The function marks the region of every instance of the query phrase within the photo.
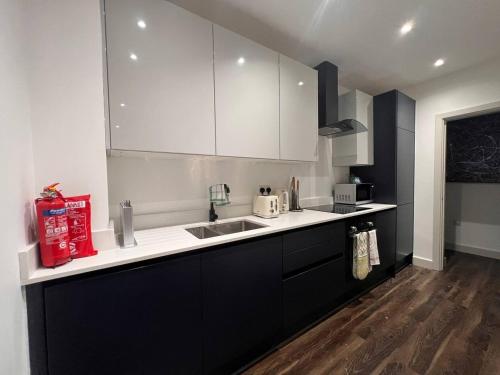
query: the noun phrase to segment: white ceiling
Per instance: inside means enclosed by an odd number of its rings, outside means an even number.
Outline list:
[[[329,60],[339,65],[341,85],[361,89],[373,95],[394,88],[402,88],[486,61],[500,54],[500,0],[170,0],[175,3],[210,20],[313,67],[323,60]],[[405,36],[400,36],[399,29],[407,20],[414,20],[415,28]],[[443,67],[435,68],[432,62],[441,57],[447,61]]]

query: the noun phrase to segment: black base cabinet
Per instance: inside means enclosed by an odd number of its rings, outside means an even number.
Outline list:
[[[345,278],[344,267],[344,258],[342,256],[284,280],[283,287],[284,311],[283,310],[284,330],[285,337],[292,335],[315,321],[334,309],[337,301],[344,291]]]
[[[374,267],[380,271],[393,270],[396,262],[396,229],[397,221],[396,208],[391,210],[382,211],[376,213],[377,242],[379,251],[380,264],[381,265]]]
[[[204,338],[204,353],[205,373],[210,374],[228,374],[233,372],[273,347],[279,341],[281,330],[282,293],[281,288],[282,258],[282,237],[275,237],[226,247],[222,249],[202,254],[203,296]]]
[[[202,325],[200,256],[167,260],[153,265],[50,285],[44,289],[48,374],[53,375],[166,374],[202,374]]]
[[[317,226],[288,233],[283,235],[283,314],[284,338],[292,335],[311,324],[329,312],[333,310],[339,297],[343,294],[345,285],[344,258],[346,229],[344,221]]]
[[[227,374],[239,371],[286,340],[331,314],[343,305],[394,274],[396,258],[396,208],[276,235],[220,246],[194,253],[123,266],[28,286],[26,290],[27,300],[31,371],[32,375]],[[382,265],[376,267],[363,282],[352,278],[352,244],[347,234],[349,225],[359,225],[370,220],[377,226],[379,251]]]

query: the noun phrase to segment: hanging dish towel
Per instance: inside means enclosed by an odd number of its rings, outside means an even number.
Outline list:
[[[376,229],[372,229],[368,233],[369,258],[370,268],[371,270],[371,266],[376,265],[380,265],[379,253],[378,251],[377,236]]]
[[[358,279],[357,272],[357,246],[359,235],[359,233],[357,233],[353,235],[353,241],[352,256],[353,254],[352,263],[352,273],[354,278],[357,279]]]
[[[353,277],[357,279],[362,280],[366,278],[369,272],[369,265],[368,242],[368,232],[360,232],[355,235],[353,239]]]

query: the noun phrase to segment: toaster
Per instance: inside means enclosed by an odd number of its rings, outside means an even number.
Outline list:
[[[274,195],[268,195],[266,196],[260,195],[254,197],[253,206],[253,214],[260,217],[265,218],[274,218],[279,216],[278,196]]]

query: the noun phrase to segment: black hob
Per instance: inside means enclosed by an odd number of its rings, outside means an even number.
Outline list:
[[[324,205],[311,207],[306,208],[306,209],[318,211],[334,213],[339,214],[347,214],[365,210],[367,210],[370,208],[355,206],[356,205],[337,204],[333,205],[332,204],[328,205]]]

